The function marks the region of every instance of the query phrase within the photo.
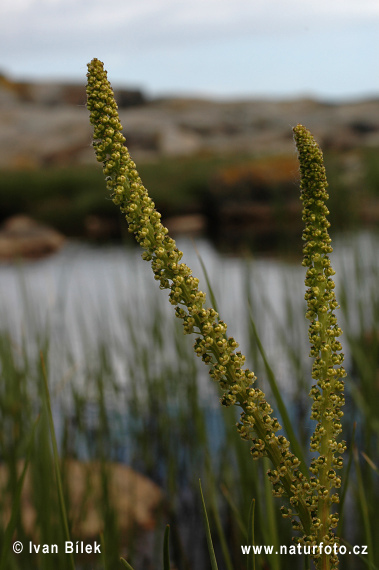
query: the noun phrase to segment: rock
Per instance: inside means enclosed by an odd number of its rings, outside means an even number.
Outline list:
[[[85,155],[90,155],[93,163],[94,150],[91,146],[91,127],[88,121],[88,113],[84,107],[59,106],[55,107],[31,104],[18,104],[6,110],[0,110],[0,168],[10,169],[18,168],[21,156],[23,162],[27,156],[30,163],[36,168],[48,165],[59,164],[69,164],[77,162]]]
[[[60,106],[64,105],[79,106],[84,106],[86,103],[86,87],[84,83],[78,84],[47,82],[32,83],[28,82],[15,82],[8,78],[0,75],[0,92],[12,92],[21,102],[30,104],[30,103],[42,106]],[[120,108],[126,108],[145,104],[146,98],[140,89],[115,89],[115,93]]]
[[[29,258],[33,259],[40,258],[58,251],[63,245],[65,241],[65,237],[55,230],[47,226],[43,225],[28,217],[23,215],[18,215],[7,219],[3,224],[0,233],[0,260],[10,260],[20,258]]]
[[[180,156],[193,155],[201,150],[201,138],[196,134],[170,126],[161,130],[159,149],[163,156]]]
[[[142,159],[157,159],[163,156],[183,156],[200,153],[279,154],[294,152],[291,126],[301,123],[307,126],[320,144],[325,148],[349,148],[369,146],[373,147],[379,145],[378,99],[337,104],[301,99],[290,101],[259,100],[231,101],[227,102],[185,98],[175,99],[147,100],[139,90],[116,89],[115,93],[120,110],[120,116],[132,156],[138,161]],[[70,84],[13,82],[0,76],[0,168],[17,168],[26,162],[36,167],[48,164],[94,164],[93,149],[91,145],[93,130],[88,121],[88,111],[85,107],[85,85]]]
[[[120,532],[124,533],[134,525],[147,530],[155,527],[154,511],[162,501],[163,494],[159,487],[146,477],[136,472],[128,466],[116,463],[109,463],[105,465],[109,487],[109,500],[115,510],[118,521]],[[68,460],[66,465],[71,507],[71,514],[74,520],[73,533],[78,536],[95,536],[104,530],[99,507],[102,495],[102,468],[100,462],[81,462],[74,460]],[[84,496],[88,489],[93,490],[88,499]],[[85,497],[87,507],[83,517],[83,503]]]
[[[76,538],[84,538],[98,537],[100,533],[104,531],[101,514],[102,488],[102,468],[106,471],[109,490],[109,501],[115,510],[121,536],[134,525],[145,530],[150,530],[155,526],[154,512],[162,502],[163,494],[160,488],[146,477],[136,472],[129,467],[116,463],[106,463],[103,468],[101,463],[96,461],[83,462],[69,458],[64,464],[63,469],[67,486],[70,506],[69,516],[72,521],[72,535]],[[33,493],[31,472],[29,468],[26,474],[21,497],[21,517],[25,532],[32,537],[36,537],[36,527],[37,513],[33,504]],[[5,497],[5,505],[2,522],[5,527],[9,520],[11,509],[10,501]],[[7,478],[7,473],[5,465],[0,465],[0,488],[5,489]],[[18,463],[18,471],[21,475],[23,460]]]
[[[200,214],[193,214],[189,215],[182,215],[169,217],[164,219],[164,224],[172,235],[184,235],[195,236],[203,234],[205,232],[207,225],[207,220],[205,216]]]
[[[146,104],[146,99],[144,94],[141,90],[137,89],[115,89],[115,94],[117,102],[119,108],[125,108],[134,107]]]

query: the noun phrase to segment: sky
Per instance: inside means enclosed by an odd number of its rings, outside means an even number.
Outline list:
[[[15,80],[85,82],[86,64],[94,57],[103,61],[113,86],[140,88],[150,97],[173,95],[205,96],[219,99],[256,98],[286,99],[300,97],[312,97],[323,100],[352,100],[379,96],[379,0],[186,0],[17,0],[0,0],[0,72]]]

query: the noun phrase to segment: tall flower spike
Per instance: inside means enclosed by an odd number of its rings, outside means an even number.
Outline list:
[[[305,284],[308,288],[305,295],[308,308],[306,316],[310,320],[309,337],[311,348],[310,355],[313,359],[312,377],[316,383],[309,394],[314,399],[311,418],[318,422],[311,440],[311,450],[318,453],[311,465],[311,471],[316,479],[318,491],[317,504],[317,517],[319,525],[317,531],[318,542],[333,545],[336,540],[332,529],[337,526],[338,518],[336,513],[331,513],[332,503],[338,503],[338,495],[332,493],[333,489],[340,488],[341,480],[336,471],[342,467],[342,454],[345,449],[345,442],[338,442],[337,437],[342,432],[341,419],[343,413],[341,409],[344,404],[343,390],[344,386],[343,378],[346,374],[342,365],[343,360],[342,347],[338,339],[342,332],[338,325],[334,312],[338,307],[334,293],[333,270],[330,263],[329,255],[332,251],[331,240],[328,233],[329,223],[326,217],[329,213],[325,203],[328,198],[326,178],[322,152],[307,129],[301,125],[294,127],[294,136],[299,155],[301,178],[301,198],[303,202],[303,219],[305,226],[303,237],[305,244],[303,250],[303,265],[307,267]],[[336,556],[328,559],[324,553],[321,568],[331,568],[338,563]]]
[[[315,547],[317,530],[320,525],[317,515],[318,496],[322,490],[315,477],[310,482],[300,469],[300,460],[289,451],[290,442],[282,435],[276,435],[281,427],[265,397],[264,393],[253,385],[256,379],[254,373],[244,368],[245,357],[237,350],[238,346],[235,340],[226,334],[227,327],[213,308],[205,308],[205,294],[198,289],[199,280],[193,276],[190,268],[181,262],[182,254],[168,234],[168,230],[161,224],[160,217],[140,178],[126,147],[112,89],[101,61],[94,59],[88,66],[88,80],[87,91],[90,120],[94,128],[94,146],[98,161],[103,163],[103,170],[112,199],[125,215],[130,231],[144,250],[142,257],[151,263],[155,279],[160,283],[160,288],[169,290],[169,300],[176,308],[176,316],[183,320],[184,333],[195,333],[199,335],[194,346],[195,352],[210,368],[210,376],[218,382],[223,392],[221,403],[226,406],[238,405],[242,410],[237,429],[242,439],[250,441],[253,459],[268,455],[274,467],[268,472],[275,496],[286,496],[292,507],[282,509],[283,516],[292,519],[293,528],[301,532],[297,542]],[[329,286],[319,286],[322,290],[329,291]],[[337,382],[332,372],[333,386]],[[325,405],[321,412],[330,410]],[[328,320],[330,328],[335,326]],[[335,433],[337,426],[333,423]]]

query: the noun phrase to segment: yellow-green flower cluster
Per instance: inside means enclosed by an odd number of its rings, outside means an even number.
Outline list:
[[[305,545],[317,545],[317,531],[321,524],[318,510],[318,498],[328,488],[314,476],[310,481],[301,471],[299,459],[289,451],[289,441],[282,435],[276,435],[281,428],[262,391],[254,385],[256,379],[254,373],[244,368],[245,357],[238,350],[238,343],[227,335],[227,327],[213,308],[205,308],[205,294],[198,289],[199,281],[192,274],[188,266],[181,262],[182,254],[161,222],[160,217],[141,180],[126,148],[114,95],[101,62],[95,58],[88,66],[88,82],[87,91],[90,120],[94,128],[94,145],[98,161],[102,162],[108,188],[114,201],[125,215],[129,228],[144,250],[143,258],[151,263],[155,278],[162,289],[169,289],[169,301],[176,307],[176,314],[183,322],[184,332],[198,334],[194,347],[196,353],[210,368],[210,375],[224,391],[221,400],[224,406],[238,405],[242,410],[237,428],[242,438],[249,441],[253,458],[268,456],[274,466],[268,473],[275,495],[288,497],[291,507],[282,509],[283,516],[291,518],[293,527],[303,535],[298,539]],[[325,213],[322,196],[316,197],[306,199],[305,217],[313,220],[317,236],[313,238],[308,224],[307,243],[317,243],[316,250],[312,245],[307,246],[306,260],[312,260],[312,268],[307,276],[309,283],[309,315],[313,321],[311,334],[314,354],[320,354],[313,372],[321,388],[316,392],[313,416],[320,419],[320,426],[311,443],[322,452],[326,440],[323,426],[327,421],[327,435],[333,442],[339,429],[334,416],[339,415],[341,375],[336,366],[340,361],[335,353],[339,346],[335,339],[339,331],[329,308],[323,317],[317,317],[327,298],[329,307],[333,306],[330,268],[326,261],[326,230],[322,217]],[[332,460],[327,480],[336,486],[337,477],[331,475],[339,465]],[[326,404],[322,391],[326,389],[329,398],[335,398],[335,405]],[[323,468],[315,461],[312,467],[316,474]],[[312,207],[311,200],[316,201],[316,210]],[[318,327],[323,331],[321,338]],[[324,419],[330,413],[331,419]]]
[[[184,332],[201,334],[195,341],[194,352],[211,366],[210,374],[225,391],[221,402],[227,406],[238,403],[244,407],[238,428],[245,439],[251,439],[251,429],[255,424],[259,425],[261,438],[253,439],[253,457],[266,456],[266,441],[275,439],[275,432],[280,429],[279,421],[271,417],[272,410],[265,400],[263,392],[256,388],[251,387],[255,380],[254,373],[243,369],[245,358],[237,349],[238,345],[234,339],[227,336],[227,326],[219,317],[217,312],[212,308],[205,308],[205,294],[198,289],[199,280],[193,276],[188,266],[181,262],[182,254],[160,220],[160,214],[155,210],[155,206],[144,187],[126,147],[113,93],[102,64],[99,60],[94,59],[89,66],[87,91],[90,120],[94,128],[94,146],[98,161],[103,162],[108,188],[114,201],[125,214],[129,229],[144,249],[143,258],[151,262],[155,278],[163,289],[170,289],[169,300],[176,308],[176,315],[183,320]],[[288,445],[278,445],[287,452]]]
[[[337,340],[342,332],[338,326],[334,311],[338,308],[334,291],[335,285],[332,278],[334,272],[331,266],[329,256],[332,250],[328,229],[330,225],[326,217],[329,213],[325,203],[328,198],[326,178],[322,152],[307,129],[301,125],[294,127],[294,135],[299,155],[301,175],[301,198],[303,202],[303,220],[305,224],[303,239],[305,241],[303,265],[308,267],[305,282],[307,289],[305,296],[308,308],[306,315],[310,321],[309,336],[311,347],[310,356],[314,358],[312,376],[316,383],[312,388],[310,394],[313,399],[311,418],[318,422],[311,440],[311,450],[319,453],[312,462],[311,471],[317,479],[318,488],[317,517],[319,522],[317,534],[320,541],[332,544],[335,540],[332,530],[338,523],[338,515],[330,513],[332,503],[338,503],[338,495],[331,491],[341,486],[341,479],[337,474],[343,463],[340,456],[345,450],[345,442],[338,442],[337,437],[342,432],[341,418],[343,414],[341,409],[344,404],[343,390],[344,386],[343,378],[346,374],[342,366],[343,358],[341,343]]]

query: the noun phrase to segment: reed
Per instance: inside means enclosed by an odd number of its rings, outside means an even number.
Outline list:
[[[296,540],[312,557],[318,569],[327,570],[338,567],[338,559],[334,545],[338,546],[338,539],[333,531],[339,521],[333,505],[340,499],[333,489],[341,487],[341,479],[335,471],[343,466],[341,456],[345,449],[345,443],[337,440],[342,428],[340,421],[343,402],[343,376],[341,345],[336,339],[341,333],[334,314],[337,304],[334,294],[333,272],[328,255],[331,251],[328,229],[326,180],[322,154],[310,133],[299,124],[294,130],[300,163],[305,245],[303,265],[308,266],[306,278],[308,307],[307,316],[310,320],[309,337],[311,344],[311,356],[314,360],[312,375],[316,382],[310,393],[313,399],[312,416],[318,423],[311,441],[311,449],[317,453],[310,466],[312,477],[308,476],[306,467],[290,449],[291,443],[284,435],[277,435],[281,427],[263,392],[256,386],[256,375],[244,367],[245,358],[239,350],[235,339],[227,336],[227,326],[213,307],[205,308],[205,294],[198,288],[199,280],[193,276],[189,267],[181,262],[182,254],[160,221],[160,217],[140,178],[126,147],[115,98],[102,63],[95,58],[89,65],[87,91],[90,120],[94,128],[94,146],[98,162],[103,162],[103,171],[114,203],[119,206],[128,223],[129,230],[144,250],[143,259],[151,263],[154,275],[161,289],[169,289],[169,302],[176,307],[176,316],[183,321],[184,332],[198,334],[194,348],[196,353],[210,368],[210,375],[219,385],[223,393],[220,403],[227,407],[237,405],[241,410],[237,429],[242,439],[250,443],[253,459],[268,457],[273,465],[268,474],[275,496],[286,498],[286,506],[281,507],[283,516],[290,519],[294,530],[299,532]],[[317,550],[321,541],[324,547],[322,554]]]
[[[201,528],[201,505],[196,506],[199,476],[202,481],[216,555],[220,566],[226,565],[216,518],[218,513],[234,568],[246,568],[247,557],[241,554],[241,544],[248,544],[249,503],[255,498],[255,545],[290,544],[291,527],[280,516],[266,476],[269,460],[252,462],[248,447],[239,437],[234,425],[237,409],[233,406],[227,409],[210,405],[217,397],[216,385],[209,385],[210,393],[204,398],[204,376],[201,363],[194,360],[191,344],[183,334],[179,320],[165,311],[151,282],[151,293],[144,297],[143,320],[132,319],[127,301],[130,291],[122,287],[121,277],[115,260],[112,276],[115,286],[110,294],[125,322],[115,333],[104,318],[106,307],[81,304],[76,311],[78,322],[70,324],[70,333],[86,341],[79,352],[73,350],[69,336],[60,337],[59,348],[52,340],[52,323],[39,318],[24,329],[24,340],[11,329],[6,331],[6,318],[2,310],[0,339],[1,385],[0,395],[1,459],[9,474],[7,487],[2,489],[0,506],[10,495],[15,515],[17,539],[26,540],[17,506],[17,460],[28,455],[30,434],[37,414],[41,415],[29,464],[33,475],[32,500],[38,515],[34,528],[43,541],[60,541],[59,507],[49,442],[49,426],[43,410],[44,393],[39,361],[39,349],[43,349],[46,359],[60,456],[123,461],[157,481],[167,493],[166,510],[157,514],[155,566],[160,568],[162,531],[167,521],[171,526],[171,558],[179,568],[206,568],[207,548]],[[378,490],[377,367],[378,301],[376,240],[360,242],[358,251],[338,263],[336,287],[342,306],[345,351],[349,377],[344,427],[349,455],[343,475],[338,532],[343,544],[372,544],[371,569],[379,556],[378,543],[374,540],[379,499]],[[307,464],[310,455],[302,441],[308,440],[312,424],[305,410],[307,398],[304,385],[311,372],[307,356],[306,324],[301,296],[301,271],[279,263],[282,286],[279,299],[271,296],[271,288],[262,280],[268,268],[278,264],[262,261],[246,264],[241,260],[232,264],[242,276],[238,296],[250,305],[256,327],[255,332],[251,329],[250,315],[240,304],[231,311],[226,295],[217,300],[238,319],[240,332],[251,331],[251,349],[246,335],[244,341],[247,358],[255,363],[256,372],[263,384],[268,380],[267,364],[275,381],[290,379],[281,392]],[[105,562],[76,560],[76,569],[117,568],[117,556],[125,556],[137,568],[145,567],[137,546],[138,532],[122,537],[116,529],[105,526],[106,536]],[[9,568],[67,568],[66,555],[53,559],[10,554]],[[255,555],[257,569],[268,567],[277,570],[303,568],[301,557],[266,555]],[[209,284],[214,284],[218,298],[224,289],[225,273],[220,266],[209,268]],[[352,570],[364,567],[364,559],[346,555],[340,560],[341,568]],[[99,505],[104,520],[111,506],[105,492]],[[27,296],[23,304],[31,320],[36,300]],[[266,344],[265,362],[258,349],[257,333]],[[358,421],[354,443],[357,451],[353,462],[352,421]],[[101,328],[88,324],[89,311],[96,324],[101,317]],[[276,332],[275,347],[266,343],[272,332]],[[6,551],[6,538],[0,531],[1,551]],[[64,321],[63,303],[59,304],[63,313],[54,314],[60,323]],[[143,269],[131,252],[128,261]],[[191,511],[183,496],[192,495]],[[93,415],[104,420],[95,425],[90,420]],[[90,333],[102,330],[103,341]],[[67,485],[67,475],[62,471],[64,490]],[[114,368],[114,350],[120,359]],[[286,309],[278,315],[278,303]],[[269,396],[279,407],[274,392]]]

